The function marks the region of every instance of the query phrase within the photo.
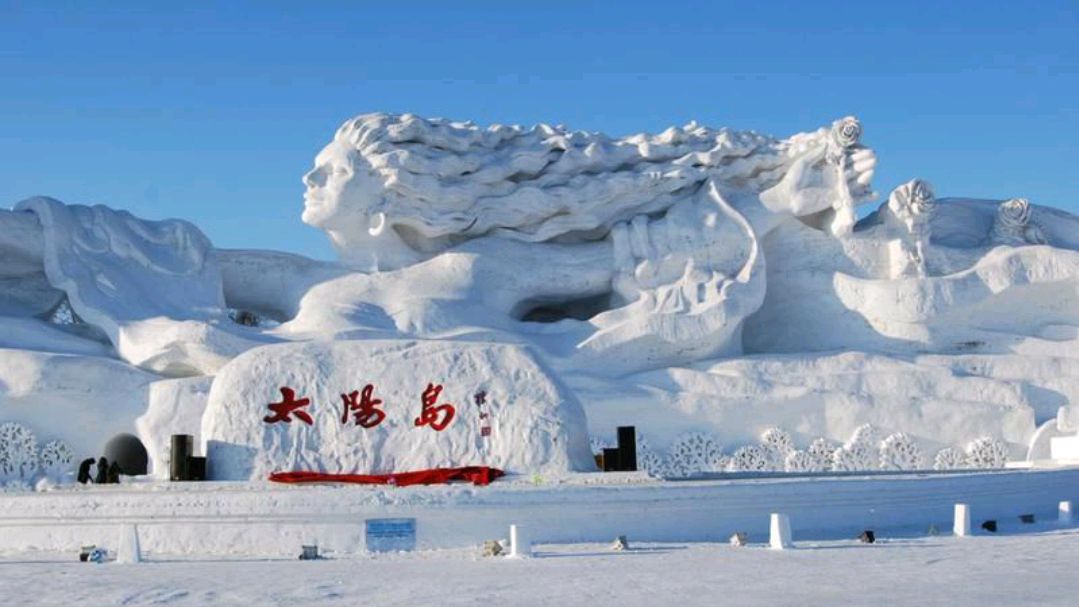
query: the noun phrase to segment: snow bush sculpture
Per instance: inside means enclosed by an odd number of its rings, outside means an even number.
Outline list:
[[[832,459],[833,453],[839,446],[822,437],[818,437],[809,446],[807,451],[812,459],[812,464],[811,471],[826,471],[832,469],[833,464]]]
[[[708,472],[720,470],[724,460],[722,446],[709,436],[698,432],[693,432],[678,437],[672,445],[668,453],[668,462],[672,473],[681,476],[686,476],[701,472]]]
[[[921,451],[914,439],[905,433],[899,432],[886,437],[880,444],[879,451],[879,465],[882,470],[917,470],[924,469],[925,461]]]
[[[32,431],[20,424],[12,422],[7,422],[0,426],[0,480],[9,481],[30,481],[38,470],[38,456],[36,439]]]
[[[868,447],[875,446],[882,438],[879,430],[871,424],[864,424],[856,429],[848,441],[847,445],[860,445]]]
[[[879,431],[873,426],[868,423],[856,429],[846,444],[832,452],[832,469],[839,471],[855,471],[877,469],[878,463],[877,446],[879,442]]]
[[[966,456],[960,451],[950,447],[939,450],[935,457],[933,466],[934,470],[951,470],[966,468]]]
[[[1014,198],[1001,203],[990,234],[991,243],[1016,246],[1027,244],[1046,244],[1047,240],[1041,228],[1030,219],[1032,211],[1028,200],[1023,198]]]
[[[761,444],[767,450],[772,461],[772,467],[775,469],[782,469],[786,456],[794,450],[793,443],[790,434],[778,427],[772,427],[765,430],[761,436]]]
[[[60,480],[71,470],[74,457],[71,449],[64,441],[54,440],[47,443],[42,447],[40,455],[40,466],[43,473],[48,477],[55,480]]]
[[[840,471],[862,471],[876,468],[876,464],[875,451],[862,444],[854,444],[852,445],[846,445],[835,450],[832,455],[833,470]]]
[[[816,466],[817,460],[809,452],[800,450],[793,450],[788,453],[784,459],[784,470],[788,472],[815,472],[822,470]]]
[[[668,463],[662,454],[650,449],[642,450],[638,448],[638,465],[639,469],[644,471],[650,476],[656,478],[665,478],[670,476]]]
[[[740,448],[734,452],[730,460],[729,469],[733,471],[742,472],[761,472],[774,470],[773,460],[770,453],[766,448],[756,445],[748,445]]]
[[[667,460],[663,453],[652,447],[644,434],[638,436],[637,445],[637,453],[638,469],[644,471],[650,476],[656,478],[664,478],[669,476],[669,468]],[[594,453],[601,453],[603,448],[614,446],[609,442],[594,436],[591,440]]]
[[[1007,460],[1008,448],[1004,443],[994,438],[986,436],[975,440],[969,443],[966,449],[966,462],[968,468],[1003,468]]]

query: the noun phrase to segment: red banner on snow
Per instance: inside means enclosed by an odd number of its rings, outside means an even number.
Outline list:
[[[484,486],[504,475],[504,471],[484,466],[468,466],[470,467],[442,468],[398,473],[369,475],[353,474],[339,474],[305,471],[277,472],[270,474],[269,480],[273,482],[296,484],[301,483],[343,483],[402,486],[419,485],[446,484],[455,481],[470,482],[475,485]]]

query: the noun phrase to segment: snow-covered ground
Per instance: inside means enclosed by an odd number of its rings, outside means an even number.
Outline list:
[[[762,537],[749,538],[758,542],[742,549],[715,543],[632,544],[629,552],[613,552],[599,544],[539,545],[534,559],[480,558],[478,548],[339,558],[302,562],[294,560],[229,561],[151,561],[135,565],[78,563],[72,555],[40,555],[0,560],[0,595],[10,605],[391,605],[905,605],[978,605],[1075,605],[1079,590],[1074,564],[1079,553],[1079,529],[1043,524],[1020,527],[1016,525],[996,536],[885,538],[870,546],[852,541],[800,542],[794,550],[779,552],[763,548]]]

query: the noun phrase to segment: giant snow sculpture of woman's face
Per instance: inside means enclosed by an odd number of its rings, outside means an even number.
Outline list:
[[[379,194],[372,176],[361,174],[357,176],[351,147],[336,138],[316,156],[314,168],[303,176],[302,180],[306,187],[302,220],[313,227],[332,229],[361,222],[369,215],[368,211]]]
[[[302,221],[327,232],[342,260],[350,265],[368,270],[382,270],[393,269],[416,262],[419,257],[387,223],[385,215],[379,205],[384,189],[374,171],[360,159],[353,146],[336,137],[316,156],[314,168],[303,176],[302,181],[306,187]]]

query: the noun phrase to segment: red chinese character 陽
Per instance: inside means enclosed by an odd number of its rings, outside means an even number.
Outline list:
[[[421,415],[414,420],[414,424],[418,427],[426,425],[430,425],[435,431],[441,431],[449,425],[455,416],[455,408],[452,404],[446,403],[435,406],[443,388],[442,384],[437,386],[429,383],[421,398],[422,406]]]
[[[268,404],[269,409],[275,414],[264,416],[264,422],[269,423],[285,422],[289,424],[292,420],[290,416],[292,414],[309,425],[313,425],[313,420],[308,412],[300,410],[310,404],[310,398],[295,399],[295,391],[288,387],[281,387],[282,401]]]
[[[373,398],[374,385],[368,383],[362,390],[340,395],[344,404],[344,408],[341,419],[343,424],[347,424],[349,413],[354,415],[355,423],[364,428],[371,428],[378,425],[384,420],[386,413],[377,407],[383,403],[382,399]]]

